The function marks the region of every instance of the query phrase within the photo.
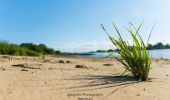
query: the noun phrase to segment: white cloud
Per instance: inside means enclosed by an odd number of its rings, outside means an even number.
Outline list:
[[[99,50],[108,49],[112,48],[112,47],[111,43],[107,42],[91,42],[87,43],[83,42],[79,43],[81,42],[68,42],[70,43],[65,43],[58,45],[58,48],[56,49],[66,52],[84,52],[95,51],[101,49]]]

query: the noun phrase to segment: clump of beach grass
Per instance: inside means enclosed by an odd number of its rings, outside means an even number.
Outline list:
[[[127,71],[131,72],[131,73],[133,76],[141,81],[146,81],[148,78],[149,70],[150,72],[151,59],[147,50],[147,47],[144,42],[142,38],[139,33],[139,29],[140,30],[143,23],[143,21],[137,28],[132,24],[130,23],[128,28],[126,28],[127,32],[130,33],[131,37],[132,37],[133,41],[132,45],[129,44],[129,42],[124,40],[121,35],[118,29],[114,23],[112,23],[115,30],[118,35],[118,38],[113,37],[109,34],[108,33],[102,24],[101,25],[103,29],[107,34],[109,38],[113,45],[117,48],[116,52],[120,55],[120,58],[114,56],[112,53],[108,52],[111,56],[112,57],[116,59],[121,63],[123,64],[126,70],[125,69],[125,73]],[[153,29],[152,27],[147,43],[148,42]]]

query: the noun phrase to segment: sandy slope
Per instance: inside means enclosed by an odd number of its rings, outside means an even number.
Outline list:
[[[0,60],[0,100],[168,100],[170,96],[170,60],[162,59],[157,60],[153,60],[151,73],[150,74],[150,80],[147,82],[139,82],[131,78],[127,77],[118,77],[124,71],[123,66],[116,61],[111,59],[99,58],[94,58],[72,57],[56,57],[58,58],[51,57],[47,57],[44,59],[40,58],[26,57],[12,57],[12,61],[7,57],[2,57],[1,55]],[[67,60],[71,61],[71,63],[67,63],[63,64],[58,62],[60,60],[68,61]],[[76,65],[84,65],[88,68],[75,68]],[[16,64],[24,64],[24,66],[11,66]],[[113,66],[103,66],[103,64],[113,64]]]

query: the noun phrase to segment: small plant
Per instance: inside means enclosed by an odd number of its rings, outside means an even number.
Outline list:
[[[117,38],[115,38],[108,34],[108,33],[104,27],[105,26],[101,25],[104,31],[106,32],[114,46],[116,46],[117,50],[116,51],[121,57],[122,58],[115,57],[112,53],[108,52],[112,57],[116,59],[121,63],[123,64],[126,70],[125,71],[123,74],[127,71],[131,72],[132,75],[136,78],[142,81],[146,81],[148,77],[149,72],[150,70],[151,60],[146,48],[147,48],[143,40],[139,34],[139,31],[143,23],[143,21],[139,26],[137,29],[134,25],[130,23],[129,27],[125,29],[130,33],[130,34],[133,40],[133,42],[131,46],[128,41],[126,42],[122,37],[118,29],[114,23],[112,23],[114,28],[116,31],[119,37]],[[152,29],[150,33],[150,34],[151,35],[153,28]],[[150,36],[148,37],[150,38]],[[148,40],[149,42],[149,39]]]

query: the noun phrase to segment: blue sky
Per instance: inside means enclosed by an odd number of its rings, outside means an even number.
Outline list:
[[[24,42],[43,43],[50,47],[64,51],[79,52],[91,51],[99,49],[104,49],[111,48],[110,42],[100,26],[101,22],[113,36],[116,36],[111,24],[112,21],[114,21],[123,33],[121,34],[128,40],[130,39],[129,34],[124,30],[123,26],[126,26],[129,21],[137,25],[143,20],[145,20],[141,33],[144,39],[147,39],[149,31],[154,23],[156,23],[156,26],[154,30],[151,38],[150,43],[162,42],[166,43],[170,43],[170,0],[0,0],[0,40],[6,40],[10,42],[19,44]]]

